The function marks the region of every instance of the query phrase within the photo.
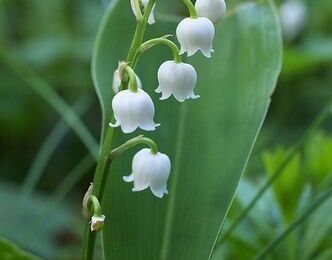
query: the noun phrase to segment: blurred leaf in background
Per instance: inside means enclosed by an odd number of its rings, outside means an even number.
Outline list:
[[[331,177],[332,171],[332,137],[323,131],[320,131],[308,141],[304,151],[305,160],[304,165],[305,172],[308,179],[311,180],[313,187],[318,188],[322,180],[326,179]]]
[[[38,185],[38,192],[32,190],[32,196],[20,197],[18,195],[29,168],[42,143],[52,130],[58,117],[46,102],[42,101],[30,85],[23,81],[0,60],[0,126],[0,145],[1,201],[7,214],[1,216],[0,235],[14,241],[23,247],[46,259],[63,259],[64,256],[71,257],[80,253],[81,214],[81,193],[86,187],[83,182],[72,191],[72,185],[77,182],[74,177],[82,175],[76,173],[62,185],[72,167],[86,155],[86,150],[74,134],[55,130],[50,144],[59,137],[57,144],[48,147],[51,156],[47,156],[44,149],[42,157],[33,168],[39,171],[37,178],[33,182]],[[99,130],[100,114],[93,88],[90,73],[90,61],[92,45],[100,17],[104,9],[98,1],[0,1],[0,36],[1,46],[7,54],[15,58],[14,62],[22,64],[43,81],[62,99],[70,104],[84,97],[81,103],[89,104],[89,111],[82,116],[82,120],[92,132],[92,136],[98,136]],[[64,193],[68,194],[71,189],[70,199],[58,206]],[[62,187],[57,193],[50,195],[59,183]]]
[[[263,247],[292,223],[320,194],[331,188],[332,170],[332,164],[330,148],[332,137],[320,129],[308,139],[302,149],[298,150],[282,171],[279,178],[273,183],[273,187],[260,199],[244,221],[240,224],[226,243],[218,249],[218,254],[224,259],[250,259],[258,254]],[[330,233],[332,229],[332,223],[329,216],[332,210],[332,198],[330,198],[309,217],[307,221],[280,243],[270,254],[271,259],[291,259],[291,255],[297,259],[312,259],[315,255],[315,259],[329,259],[331,253]],[[225,227],[226,231],[229,225],[258,192],[264,179],[270,176],[285,158],[288,150],[283,147],[279,147],[273,151],[265,151],[262,158],[266,177],[260,176],[260,181],[255,183],[247,178],[242,180],[237,194],[236,200],[229,215]],[[324,162],[325,155],[330,158]]]
[[[17,187],[1,182],[0,191],[0,200],[2,212],[6,212],[6,214],[1,214],[0,218],[0,222],[5,224],[0,225],[0,232],[1,236],[8,238],[30,251],[46,258],[52,258],[59,254],[58,248],[70,245],[74,245],[78,246],[80,229],[79,211],[72,209],[68,203],[57,208],[47,219],[40,223],[35,222],[49,206],[49,202],[48,198],[40,194],[25,198],[22,198],[16,195],[18,192]]]
[[[274,182],[273,186],[278,202],[283,214],[285,223],[290,223],[294,216],[294,209],[297,209],[300,197],[302,193],[304,184],[304,178],[303,174],[304,172],[301,167],[300,154],[296,153],[281,173],[280,177]],[[283,148],[279,148],[273,152],[264,152],[263,157],[264,163],[267,175],[271,177],[275,171],[286,157],[286,152]],[[290,193],[293,196],[289,196]]]
[[[23,251],[6,239],[0,238],[0,255],[1,259],[6,260],[37,260],[40,259],[30,254]]]

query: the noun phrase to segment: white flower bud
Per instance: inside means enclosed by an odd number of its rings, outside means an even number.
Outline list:
[[[183,63],[177,63],[173,61],[165,61],[160,67],[158,71],[158,77],[159,85],[155,92],[162,93],[161,100],[164,100],[168,98],[173,94],[176,99],[180,102],[186,101],[184,99],[196,99],[200,96],[195,95],[193,91],[197,81],[197,75],[194,67],[189,64]]]
[[[139,4],[140,3],[136,1],[138,0],[130,0],[131,7],[134,15],[136,19],[136,21],[142,21],[143,18]]]
[[[154,14],[155,10],[155,4],[154,4],[151,11],[150,15],[148,19],[148,24],[150,24],[151,25],[155,23],[155,18]],[[144,7],[146,7],[149,1],[150,0],[141,0],[142,3]]]
[[[226,12],[226,5],[224,0],[197,0],[195,4],[195,8],[199,17],[205,17],[209,19],[214,23],[218,22],[225,16]]]
[[[280,19],[282,31],[286,39],[291,40],[293,40],[299,33],[303,28],[306,22],[307,17],[306,16],[306,11],[307,13],[306,7],[303,1],[295,0],[288,0],[283,3],[280,7],[279,13],[280,15]]]
[[[156,124],[153,119],[154,118],[155,110],[154,105],[151,98],[146,92],[141,89],[137,89],[137,91],[135,92],[131,90],[125,90],[121,91],[115,95],[112,101],[112,107],[114,112],[114,116],[116,120],[115,124],[110,123],[109,125],[112,127],[116,127],[120,126],[124,133],[130,133],[136,130],[138,127],[144,130],[153,131],[160,124]]]
[[[93,231],[97,231],[97,232],[101,230],[102,229],[104,225],[105,217],[104,215],[99,216],[95,216],[95,215],[91,217],[90,226],[90,230]]]
[[[213,24],[208,18],[202,17],[196,18],[186,18],[181,21],[177,27],[176,34],[181,46],[180,54],[182,55],[185,52],[187,52],[188,56],[193,56],[199,49],[207,58],[211,57],[211,53],[213,52],[212,45],[215,33],[215,29]]]
[[[116,69],[113,74],[113,79],[112,88],[114,92],[114,93],[118,93],[121,85],[121,79],[119,69]]]
[[[83,201],[83,212],[84,216],[88,218],[88,217],[92,216],[91,215],[88,208],[88,198],[91,194],[92,196],[93,188],[93,183],[90,183],[90,185],[84,196]]]
[[[141,150],[134,156],[132,164],[132,174],[123,178],[127,182],[134,182],[134,187],[132,191],[136,192],[144,190],[149,187],[154,195],[160,198],[162,198],[164,194],[168,194],[167,187],[167,183],[170,173],[171,168],[171,164],[169,159],[167,155],[160,153],[155,154],[151,152],[151,149],[146,148]]]
[[[112,88],[115,94],[119,92],[121,84],[121,79],[119,69],[116,69],[114,72],[113,77],[113,81]],[[137,86],[138,88],[142,88],[142,83],[139,77],[136,75]]]

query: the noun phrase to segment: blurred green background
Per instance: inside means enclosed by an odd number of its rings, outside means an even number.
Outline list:
[[[29,79],[38,84],[43,81],[77,111],[95,139],[99,141],[101,113],[90,75],[91,52],[94,38],[102,15],[107,5],[107,1],[89,0],[76,1],[54,0],[1,0],[0,5],[0,53],[6,53],[0,59],[0,187],[0,236],[10,240],[31,252],[46,259],[79,259],[83,218],[81,216],[81,200],[92,178],[93,170],[93,161],[86,147],[49,104],[43,95],[53,95],[40,88],[33,88],[21,74],[30,75]],[[283,68],[267,119],[261,132],[225,226],[226,230],[264,183],[285,158],[291,148],[307,130],[319,113],[332,100],[332,0],[301,0],[289,8],[289,1],[276,1],[282,12],[281,21],[284,31],[284,61]],[[307,205],[331,186],[329,180],[332,173],[332,120],[327,119],[305,141],[303,146],[292,157],[279,178],[218,251],[221,259],[249,259],[258,253],[262,247],[272,240],[299,216]],[[332,203],[330,198],[311,218],[281,243],[273,252],[270,259],[332,259],[331,221]],[[63,185],[63,179],[74,170],[79,181],[70,179]],[[226,2],[230,10],[245,1],[230,1]],[[16,61],[10,64],[4,57],[9,53]]]

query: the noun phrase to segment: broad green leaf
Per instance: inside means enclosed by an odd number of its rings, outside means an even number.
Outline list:
[[[25,252],[9,241],[5,239],[1,238],[0,239],[0,259],[5,260],[36,260],[40,259],[38,258],[37,257]]]
[[[217,28],[214,46],[215,53],[212,59],[206,59],[199,54],[188,61],[196,67],[198,74],[197,93],[201,95],[200,99],[180,104],[172,99],[162,102],[154,92],[157,85],[156,75],[159,64],[173,56],[167,48],[158,46],[144,54],[136,70],[142,80],[144,89],[152,95],[156,108],[156,121],[162,123],[161,127],[153,133],[144,133],[157,142],[161,151],[169,155],[172,162],[172,172],[168,186],[170,194],[161,200],[154,197],[149,190],[133,194],[131,184],[123,183],[122,176],[130,174],[133,151],[116,159],[111,168],[103,203],[103,210],[108,219],[103,234],[106,259],[207,259],[211,253],[215,239],[225,217],[253,146],[267,111],[281,65],[281,37],[274,7],[270,1],[261,1],[256,3],[248,3],[230,11],[228,16]],[[130,10],[129,1],[120,0],[112,2],[104,17],[98,34],[94,51],[93,68],[93,76],[104,114],[104,127],[111,118],[111,93],[112,74],[119,60],[125,59],[133,32],[134,19]],[[149,26],[147,38],[155,37],[175,32],[176,24],[157,22],[154,26]],[[124,135],[117,129],[115,136],[116,145],[128,139],[133,135]]]

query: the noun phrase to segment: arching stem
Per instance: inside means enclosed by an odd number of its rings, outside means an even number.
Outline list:
[[[117,148],[111,151],[110,156],[110,160],[112,160],[116,157],[120,155],[124,152],[133,147],[139,144],[145,144],[149,146],[153,154],[157,154],[158,152],[158,148],[155,142],[152,140],[148,138],[146,138],[142,135],[140,135],[126,142]]]
[[[187,7],[190,14],[190,18],[197,18],[197,13],[195,7],[191,1],[189,0],[183,0],[183,1]]]
[[[129,89],[134,92],[137,92],[138,91],[137,82],[136,74],[133,69],[129,66],[126,66],[125,71],[128,73],[129,77],[129,84],[128,89]]]
[[[174,57],[174,61],[177,63],[181,63],[181,55],[178,53],[180,52],[177,46],[172,41],[162,37],[161,38],[157,38],[151,39],[143,43],[140,48],[140,53],[142,53],[149,49],[150,48],[156,45],[162,44],[168,46],[173,52]]]

